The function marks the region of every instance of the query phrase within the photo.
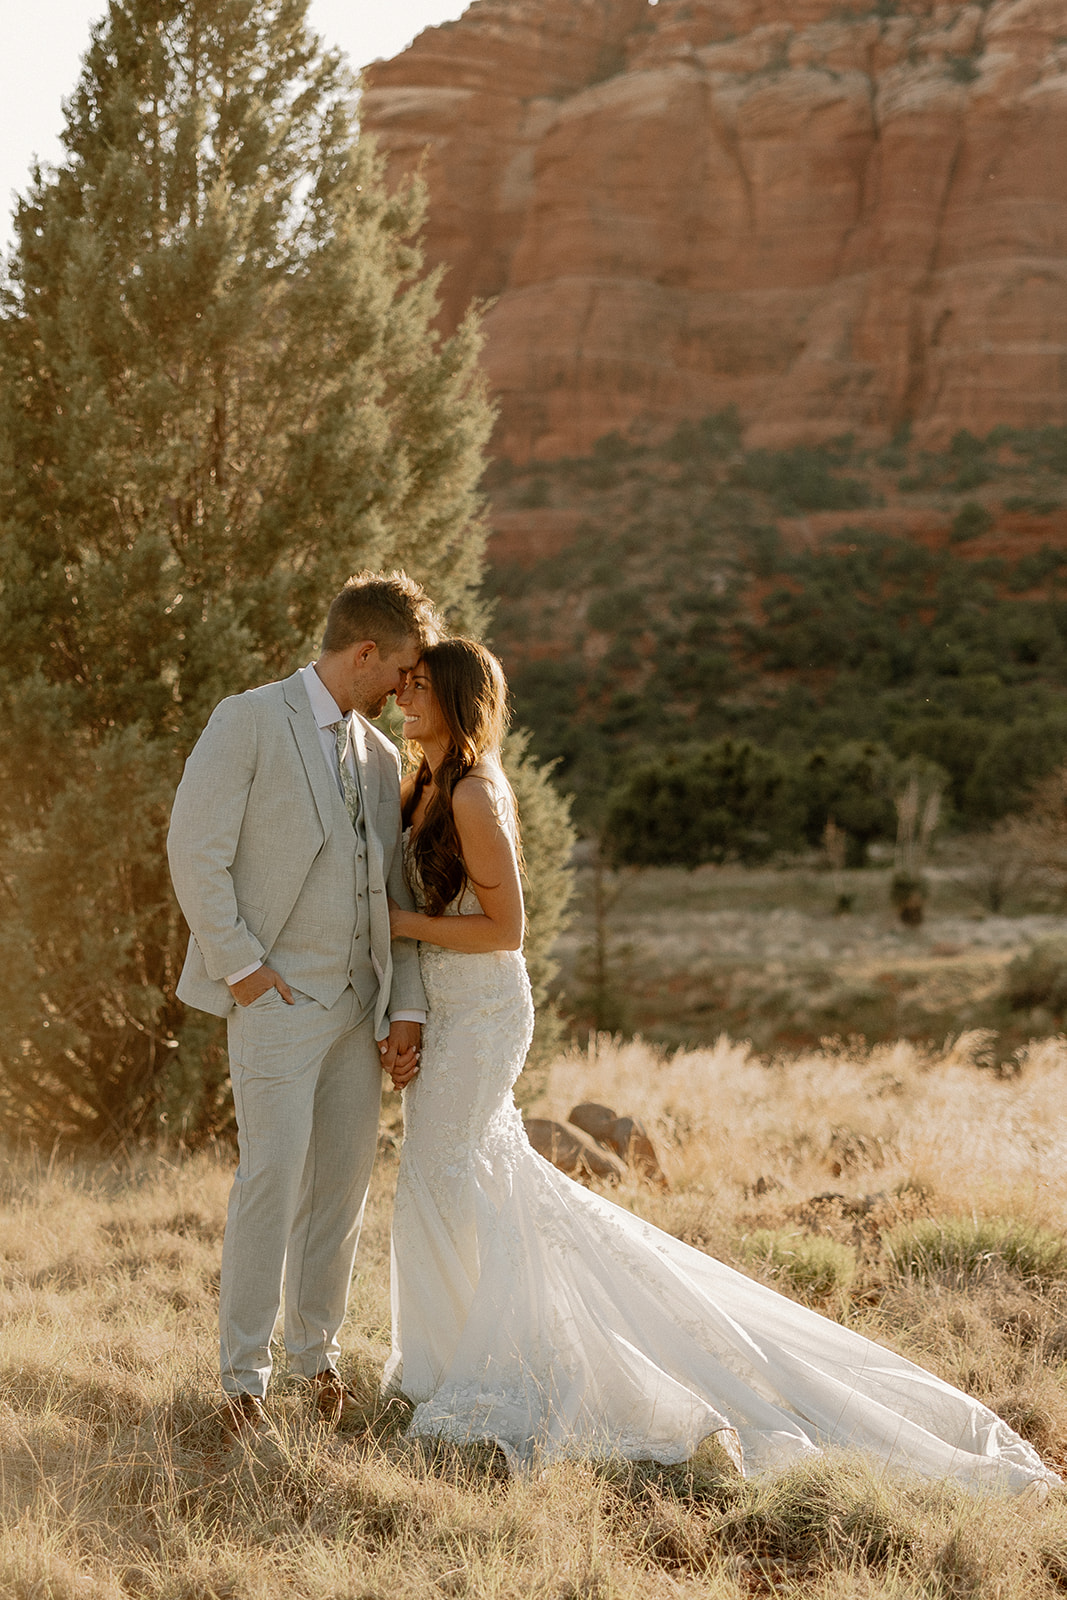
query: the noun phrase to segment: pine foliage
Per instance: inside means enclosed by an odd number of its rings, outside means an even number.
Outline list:
[[[374,150],[353,136],[351,78],[307,28],[307,0],[111,0],[66,110],[65,157],[57,171],[37,170],[20,204],[0,305],[0,707],[7,731],[0,763],[1,1113],[37,1136],[127,1137],[153,1129],[169,1105],[191,1133],[211,1129],[223,1103],[224,1069],[217,1032],[183,1013],[171,996],[185,936],[166,881],[162,832],[182,761],[213,706],[223,695],[286,673],[311,653],[326,602],[353,569],[402,565],[425,583],[455,620],[472,625],[483,540],[477,485],[492,417],[477,373],[478,329],[472,317],[448,340],[435,333],[436,279],[422,273],[417,238],[423,200],[416,184],[389,194]]]
[[[570,863],[576,840],[568,802],[551,783],[551,768],[536,761],[528,752],[529,735],[519,731],[508,736],[504,751],[504,764],[518,804],[526,867],[524,886],[526,921],[524,951],[536,1012],[534,1040],[517,1093],[523,1105],[531,1103],[540,1091],[545,1064],[559,1043],[563,1030],[558,1008],[549,998],[551,983],[559,967],[551,955],[557,938],[565,924],[574,881]]]

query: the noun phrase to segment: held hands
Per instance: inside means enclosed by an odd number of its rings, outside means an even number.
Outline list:
[[[379,1041],[381,1066],[391,1077],[394,1089],[401,1090],[418,1074],[419,1066],[421,1035],[421,1024],[409,1021],[393,1021],[390,1025],[388,1039]]]
[[[238,1005],[246,1007],[271,988],[276,988],[284,1001],[290,1005],[294,1003],[292,993],[289,986],[281,975],[266,965],[262,965],[253,972],[238,982],[230,985],[230,991]]]
[[[394,1089],[400,1091],[410,1083],[419,1071],[421,1036],[421,1024],[408,1021],[391,1021],[388,1039],[379,1042],[382,1069],[390,1074]],[[390,896],[388,900],[392,938],[406,936],[403,928],[398,926],[398,922],[415,914],[403,911]]]

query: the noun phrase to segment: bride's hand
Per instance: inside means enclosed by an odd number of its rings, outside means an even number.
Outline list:
[[[416,938],[417,934],[414,930],[417,914],[410,911],[403,910],[390,900],[389,910],[391,938],[411,937]]]

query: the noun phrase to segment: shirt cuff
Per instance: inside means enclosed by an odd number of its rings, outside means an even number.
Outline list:
[[[390,1023],[403,1021],[416,1023],[424,1026],[428,1018],[426,1012],[418,1010],[400,1010],[389,1014]]]
[[[263,964],[262,960],[258,960],[237,972],[226,977],[225,981],[229,987],[239,982],[259,969]]]

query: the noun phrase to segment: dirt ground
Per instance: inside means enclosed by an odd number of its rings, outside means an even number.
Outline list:
[[[972,852],[960,846],[930,872],[925,920],[917,928],[904,927],[889,902],[890,869],[885,865],[834,875],[813,865],[761,870],[713,866],[606,873],[598,886],[592,865],[580,868],[574,920],[558,946],[561,994],[579,1033],[591,1027],[641,1035],[669,1045],[708,1044],[724,1032],[764,1049],[805,1046],[828,1036],[862,1035],[870,1041],[901,1037],[941,1043],[949,1032],[983,1027],[1002,1037],[1001,1054],[1009,1054],[1027,1038],[1057,1032],[1062,1018],[1043,1007],[1019,1013],[1004,998],[1008,965],[1036,945],[1067,934],[1067,917],[1039,893],[1019,896],[994,914],[984,903],[984,878]]]

